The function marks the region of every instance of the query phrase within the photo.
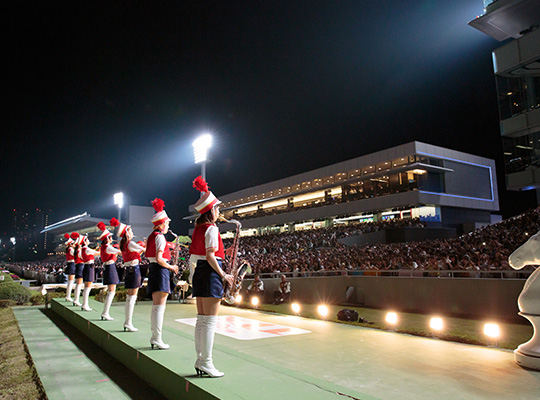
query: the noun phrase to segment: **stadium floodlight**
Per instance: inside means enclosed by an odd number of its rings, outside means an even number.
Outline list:
[[[13,245],[17,244],[16,243],[16,238],[15,237],[11,237],[10,240]]]
[[[114,199],[114,203],[116,206],[117,204],[119,208],[122,208],[124,204],[124,194],[121,192],[114,194],[113,199]]]
[[[212,144],[212,136],[209,134],[203,134],[196,139],[193,143],[194,155],[196,165],[197,164],[202,162],[206,162],[208,158],[208,151]]]
[[[206,179],[206,163],[208,160],[208,151],[212,144],[212,137],[209,133],[205,133],[194,140],[193,144],[194,156],[195,164],[201,164],[201,175],[203,179]]]

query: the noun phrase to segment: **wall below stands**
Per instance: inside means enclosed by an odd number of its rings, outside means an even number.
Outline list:
[[[447,315],[485,319],[501,319],[520,322],[525,321],[518,314],[517,300],[526,280],[510,279],[443,278],[410,277],[339,276],[335,277],[291,278],[291,291],[293,300],[306,303],[352,304],[372,308],[417,312],[425,314],[436,313]],[[265,302],[271,302],[274,290],[278,290],[280,279],[263,279],[265,287]],[[252,280],[245,280],[243,287],[247,288]]]

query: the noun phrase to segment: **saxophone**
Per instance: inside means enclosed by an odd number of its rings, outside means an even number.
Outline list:
[[[224,260],[225,268],[226,272],[232,274],[234,278],[234,282],[232,286],[226,283],[225,285],[223,299],[227,304],[234,304],[239,293],[242,287],[243,280],[246,274],[251,272],[251,267],[249,262],[243,260],[239,268],[236,267],[238,262],[237,258],[241,225],[239,221],[234,219],[228,220],[221,213],[218,218],[218,221],[236,224],[235,237],[234,235],[233,244],[231,247],[231,254],[230,258]]]

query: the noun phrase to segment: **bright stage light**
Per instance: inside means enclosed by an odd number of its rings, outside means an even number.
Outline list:
[[[500,328],[498,324],[494,323],[486,323],[484,326],[484,334],[489,337],[492,338],[499,338],[500,336]]]
[[[209,134],[203,134],[196,139],[193,143],[194,154],[195,162],[196,164],[207,161],[208,151],[212,144],[212,136]]]
[[[292,311],[296,314],[299,314],[301,309],[300,305],[297,303],[292,303],[291,306]]]
[[[319,305],[317,308],[317,310],[320,316],[321,316],[324,318],[326,318],[328,316],[329,310],[327,306],[325,305]]]
[[[255,296],[253,296],[251,300],[251,304],[256,307],[258,306],[259,302],[259,298]]]
[[[388,324],[396,326],[395,325],[397,324],[398,320],[398,318],[397,313],[393,312],[388,312],[385,319]]]
[[[444,326],[442,318],[438,317],[432,317],[430,321],[430,328],[434,330],[435,331],[440,331],[442,330]]]
[[[238,294],[235,299],[235,303],[237,303],[237,304],[242,302],[243,298],[241,294]]]

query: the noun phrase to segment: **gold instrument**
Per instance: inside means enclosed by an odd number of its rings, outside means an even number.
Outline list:
[[[225,285],[223,299],[227,304],[233,304],[236,302],[236,298],[240,292],[244,278],[247,273],[251,273],[251,267],[248,261],[242,261],[241,265],[237,268],[238,259],[237,258],[241,225],[239,221],[234,219],[228,220],[221,213],[218,218],[218,221],[236,224],[236,229],[235,234],[231,248],[231,253],[229,259],[226,255],[224,262],[225,266],[224,270],[228,273],[233,275],[233,284],[231,287],[227,282]]]

